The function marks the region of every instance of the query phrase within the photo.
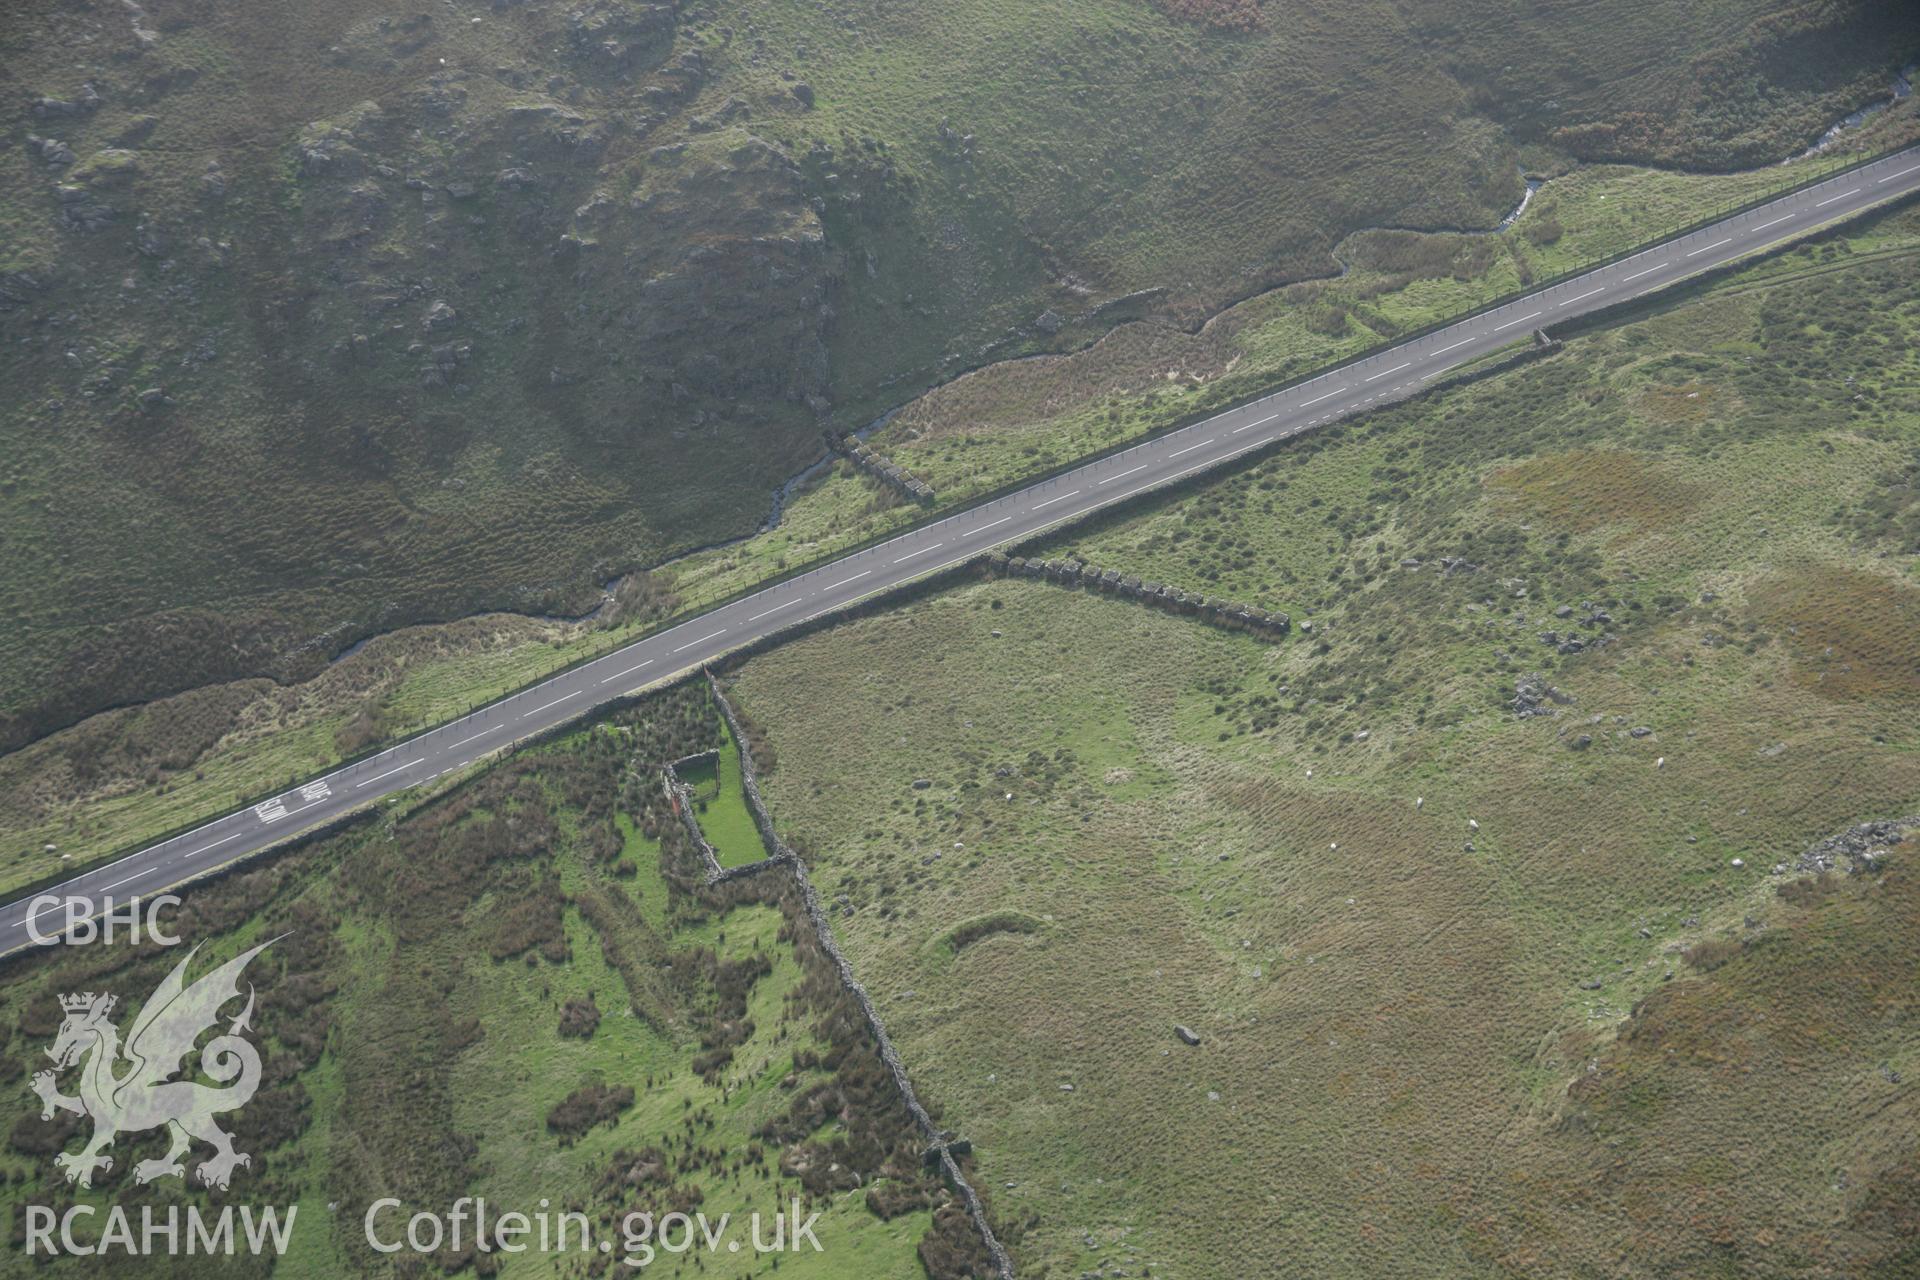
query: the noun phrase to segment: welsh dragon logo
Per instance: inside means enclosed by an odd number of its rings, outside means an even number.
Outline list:
[[[217,1025],[221,1007],[240,996],[239,979],[247,964],[275,939],[247,951],[188,985],[184,977],[198,945],[189,952],[143,1003],[122,1044],[112,1016],[118,998],[109,993],[78,993],[60,997],[65,1017],[48,1055],[57,1066],[34,1075],[30,1088],[43,1101],[42,1120],[51,1120],[57,1109],[93,1119],[94,1135],[79,1152],[61,1152],[54,1160],[69,1182],[88,1188],[95,1171],[111,1171],[112,1159],[102,1153],[119,1135],[167,1126],[172,1144],[164,1157],[139,1161],[132,1170],[138,1183],[185,1175],[182,1159],[195,1138],[214,1147],[214,1154],[199,1165],[195,1176],[207,1186],[226,1190],[235,1168],[250,1165],[250,1157],[233,1149],[233,1137],[217,1126],[214,1116],[243,1107],[255,1094],[262,1074],[258,1049],[244,1037],[255,1003],[250,983],[242,1011],[199,1051],[199,1071],[221,1088],[175,1077],[203,1032]],[[79,1097],[59,1093],[57,1074],[80,1063]]]

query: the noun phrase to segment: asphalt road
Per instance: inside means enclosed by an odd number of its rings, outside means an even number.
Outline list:
[[[469,764],[529,735],[583,715],[602,702],[717,658],[732,649],[1087,512],[1221,464],[1243,453],[1416,392],[1425,382],[1548,325],[1669,286],[1688,276],[1920,188],[1920,146],[1387,350],[1252,403],[931,523],[653,635],[317,780],[73,878],[39,896],[0,907],[0,954],[33,944],[32,933],[57,934],[71,898],[92,911],[158,892],[261,851],[302,830]]]

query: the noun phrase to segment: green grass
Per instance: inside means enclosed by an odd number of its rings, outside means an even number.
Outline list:
[[[721,866],[730,867],[757,862],[768,856],[747,803],[742,781],[739,745],[723,728],[717,760],[691,766],[681,771],[682,779],[693,789],[696,819],[705,838],[714,849]]]
[[[1700,295],[1573,339],[1561,355],[1303,440],[1233,477],[1076,531],[1043,549],[1288,609],[1317,627],[1274,647],[1107,598],[1027,581],[983,581],[756,656],[733,677],[737,703],[779,753],[768,799],[822,890],[853,908],[835,927],[925,1094],[962,1119],[1003,1218],[1038,1216],[1016,1253],[1023,1270],[1071,1274],[1115,1264],[1170,1277],[1291,1268],[1311,1275],[1578,1276],[1631,1259],[1628,1274],[1903,1274],[1917,1121],[1880,1067],[1920,1053],[1906,1020],[1910,891],[1859,881],[1817,911],[1776,899],[1769,867],[1856,820],[1920,811],[1920,575],[1895,511],[1920,437],[1920,314],[1908,289],[1920,216],[1910,211],[1743,271]],[[1552,717],[1515,718],[1507,702],[1530,671],[1572,696]],[[1686,947],[1729,938],[1741,959],[1707,974],[1682,963]],[[1007,910],[1035,922],[955,949],[948,940]],[[1866,968],[1871,991],[1822,996],[1834,976]],[[1564,656],[1537,638],[1549,629],[1588,643]],[[1447,576],[1442,555],[1482,566]],[[1614,621],[1583,627],[1589,603]]]

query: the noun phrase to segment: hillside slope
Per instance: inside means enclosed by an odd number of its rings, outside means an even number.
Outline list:
[[[9,92],[0,290],[5,588],[18,623],[0,645],[0,745],[14,745],[95,709],[243,675],[300,676],[363,635],[484,607],[580,612],[606,577],[754,527],[775,484],[817,453],[822,422],[845,426],[979,361],[1083,340],[1144,307],[1190,320],[1267,283],[1327,271],[1330,245],[1365,224],[1489,225],[1519,197],[1518,146],[1533,142],[1583,154],[1731,165],[1787,154],[1875,91],[1915,36],[1910,15],[1876,4],[1583,5],[1540,15],[1525,6],[1361,5],[1274,15],[1240,32],[1126,1],[827,7],[791,3],[457,3],[407,14],[364,0],[281,9],[169,0],[127,6],[40,0],[0,31]]]

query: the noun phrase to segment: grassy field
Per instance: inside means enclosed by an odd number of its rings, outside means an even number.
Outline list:
[[[1561,355],[1298,442],[1234,478],[1061,538],[1051,549],[1288,608],[1315,628],[1277,647],[1046,583],[982,582],[752,658],[732,679],[739,706],[780,753],[766,788],[777,819],[848,914],[836,927],[925,1091],[962,1121],[1005,1217],[1038,1216],[1017,1252],[1025,1272],[1118,1268],[1173,1277],[1273,1270],[1325,1276],[1907,1275],[1920,1188],[1914,1167],[1913,841],[1894,851],[1890,872],[1807,885],[1772,873],[1814,842],[1861,819],[1920,813],[1920,595],[1912,486],[1920,434],[1920,314],[1909,288],[1920,216],[1908,210],[1860,233],[1789,253],[1690,299],[1573,340]]]
[[[723,0],[678,9],[602,0],[584,9],[459,1],[444,11],[397,16],[372,0],[328,0],[293,15],[163,0],[136,16],[42,0],[0,32],[14,102],[0,174],[0,374],[10,394],[0,420],[0,580],[17,622],[0,641],[0,744],[15,746],[102,709],[250,676],[303,679],[357,638],[485,609],[580,613],[607,578],[755,528],[774,485],[818,452],[821,426],[852,427],[961,371],[1009,355],[1079,346],[1142,311],[1189,323],[1276,282],[1325,273],[1334,244],[1369,224],[1490,227],[1521,193],[1520,166],[1620,156],[1726,167],[1784,157],[1883,86],[1916,32],[1899,7],[1659,0],[1541,14],[1371,1],[1235,31],[1173,17],[1140,0],[970,0],[935,12]]]
[[[747,804],[742,782],[740,748],[723,726],[717,760],[681,769],[681,777],[694,792],[696,820],[722,867],[741,866],[762,860],[768,855]]]
[[[704,688],[667,696],[354,831],[194,894],[178,932],[222,955],[286,932],[253,966],[269,1084],[237,1121],[239,1146],[255,1156],[227,1199],[300,1205],[291,1252],[272,1274],[320,1277],[465,1271],[476,1259],[447,1251],[411,1261],[374,1255],[361,1234],[365,1207],[381,1195],[444,1211],[461,1194],[484,1195],[497,1209],[578,1208],[605,1232],[628,1210],[730,1212],[744,1234],[748,1215],[799,1200],[820,1212],[821,1253],[787,1254],[777,1267],[750,1252],[658,1257],[649,1274],[895,1277],[920,1270],[925,1249],[939,1278],[970,1243],[933,1219],[944,1193],[920,1174],[915,1134],[840,988],[775,883],[716,896],[697,889],[699,870],[652,782],[662,759],[719,741]],[[164,1181],[136,1190],[128,1173],[135,1159],[159,1151],[154,1135],[121,1137],[114,1166],[87,1193],[68,1190],[48,1158],[76,1137],[75,1125],[42,1123],[22,1076],[60,1019],[55,994],[106,985],[130,1007],[181,953],[124,947],[63,950],[14,961],[0,1008],[7,1038],[3,1193],[16,1242],[24,1204],[207,1202]],[[495,1256],[480,1275],[606,1275],[607,1260]],[[96,1274],[89,1261],[29,1262],[14,1248],[0,1264],[5,1274]],[[201,1266],[194,1274],[264,1274],[245,1259]],[[114,1263],[132,1274],[174,1274],[163,1259]]]

